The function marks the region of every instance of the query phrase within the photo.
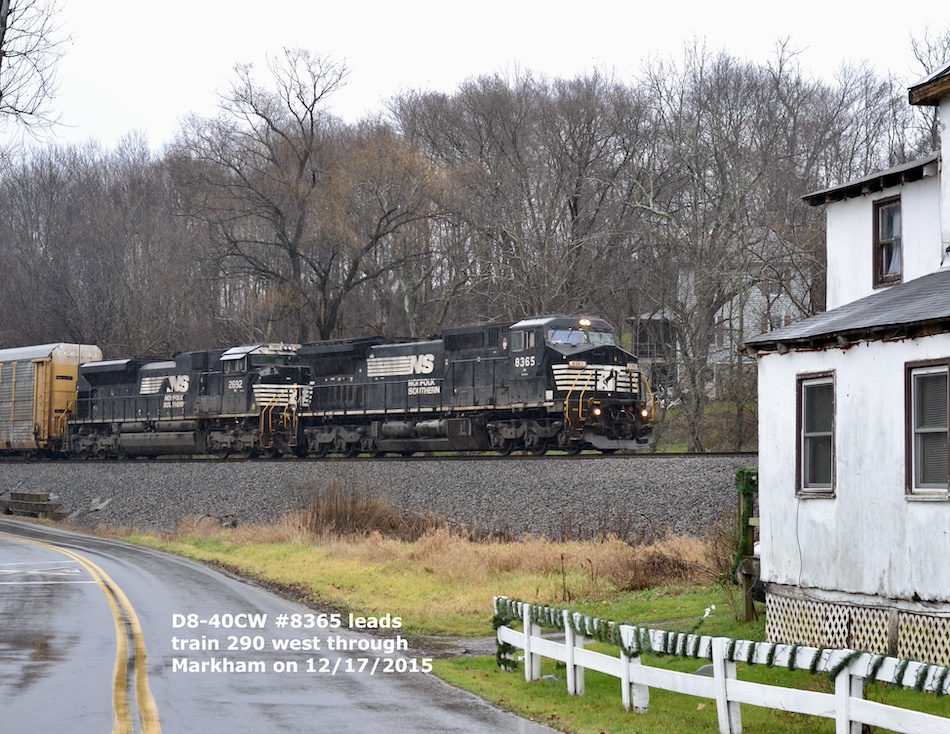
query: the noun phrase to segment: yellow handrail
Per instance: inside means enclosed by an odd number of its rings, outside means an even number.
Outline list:
[[[573,427],[573,422],[571,418],[571,398],[577,386],[578,381],[585,376],[583,368],[574,379],[567,393],[565,405],[565,420],[569,429]],[[581,392],[577,399],[577,414],[579,422],[583,422],[585,419],[582,408],[583,406],[584,395],[588,389],[591,379],[595,377],[592,371],[590,374],[586,375],[586,379],[581,389]]]
[[[285,395],[277,394],[273,395],[265,406],[261,409],[260,430],[262,440],[265,444],[263,448],[270,448],[273,444],[272,438],[275,423],[274,418],[274,412],[278,407],[282,408],[277,425],[283,428],[289,428],[289,443],[292,447],[296,444],[297,424],[298,420],[297,409],[302,396],[300,387],[296,385],[293,389],[296,393],[294,401],[288,399],[284,402],[285,397],[290,398],[289,394]]]

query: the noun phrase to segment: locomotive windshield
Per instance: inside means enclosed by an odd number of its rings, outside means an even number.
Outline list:
[[[549,344],[556,345],[586,346],[615,345],[615,339],[612,331],[599,331],[591,329],[572,327],[560,327],[547,330],[546,340]]]

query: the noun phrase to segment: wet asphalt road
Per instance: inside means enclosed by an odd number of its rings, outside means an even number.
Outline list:
[[[351,632],[349,619],[322,615],[248,584],[179,558],[120,543],[4,520],[0,522],[0,702],[3,731],[84,734],[108,731],[229,733],[254,732],[516,732],[531,734],[554,731],[503,712],[424,673],[427,661],[414,652],[397,628],[372,636]]]

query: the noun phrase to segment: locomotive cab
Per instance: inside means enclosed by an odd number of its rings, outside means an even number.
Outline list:
[[[241,414],[255,411],[276,403],[287,404],[301,399],[299,387],[309,385],[311,379],[309,367],[301,362],[297,355],[298,345],[273,344],[235,347],[224,352],[219,358],[222,386],[221,390],[222,412],[226,414]]]
[[[524,379],[543,376],[546,403],[551,406],[550,411],[563,415],[563,431],[560,437],[563,447],[572,453],[591,446],[605,452],[620,450],[643,450],[652,444],[652,402],[647,384],[641,373],[635,357],[617,345],[614,329],[604,320],[563,316],[552,316],[515,323],[511,328],[512,344],[511,356],[514,376]]]

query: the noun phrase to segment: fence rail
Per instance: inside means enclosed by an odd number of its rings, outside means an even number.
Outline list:
[[[498,597],[494,600],[500,662],[511,661],[514,648],[523,650],[525,679],[539,680],[542,656],[566,664],[568,693],[575,695],[584,694],[584,670],[594,670],[620,679],[623,706],[641,714],[649,709],[649,688],[655,688],[715,700],[721,734],[741,733],[740,703],[834,719],[837,734],[860,734],[863,723],[909,734],[950,734],[950,719],[865,700],[863,696],[865,680],[874,680],[944,695],[950,691],[950,668],[852,650],[827,649],[668,632],[595,619],[569,610],[531,604]],[[737,679],[736,662],[742,662],[828,674],[834,681],[834,694],[755,683]],[[710,660],[714,671],[712,677],[668,670],[644,664],[641,653],[648,651]],[[619,645],[619,657],[588,650],[584,647],[597,639]],[[563,629],[565,641],[561,642],[541,636],[541,626]],[[522,632],[507,626],[517,620],[522,624]]]

